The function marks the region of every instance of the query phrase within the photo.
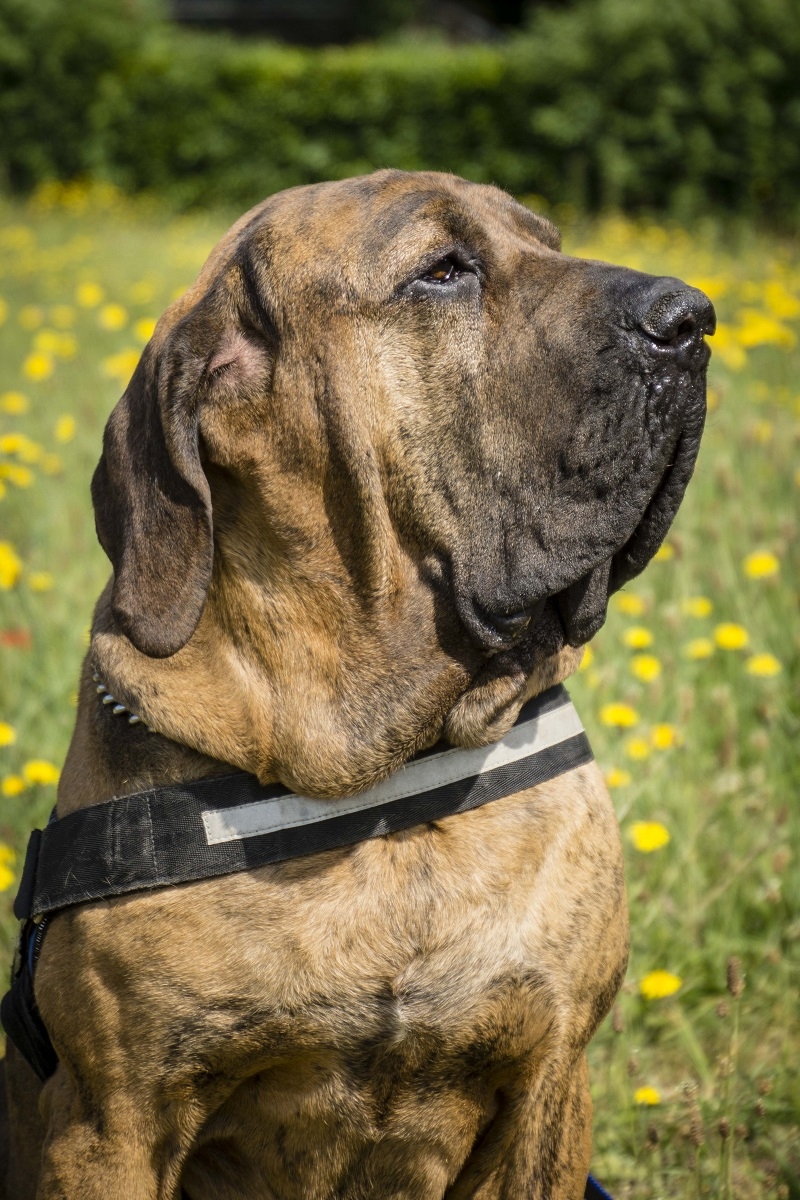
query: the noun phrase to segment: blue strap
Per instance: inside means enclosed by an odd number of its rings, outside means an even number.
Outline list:
[[[612,1200],[610,1194],[589,1174],[587,1181],[584,1200]]]

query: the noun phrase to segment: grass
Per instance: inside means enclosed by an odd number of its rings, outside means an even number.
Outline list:
[[[800,1046],[797,1001],[800,913],[798,762],[797,502],[798,498],[800,266],[793,247],[751,232],[683,231],[612,219],[572,228],[566,249],[700,282],[713,296],[722,320],[712,365],[710,415],[697,472],[664,552],[612,603],[608,621],[570,688],[612,787],[626,850],[632,933],[630,973],[614,1012],[596,1037],[590,1052],[595,1109],[595,1172],[617,1198],[696,1197],[800,1197],[800,1097],[796,1067]],[[65,752],[74,718],[74,692],[93,602],[109,571],[94,535],[88,491],[104,422],[147,335],[147,324],[188,281],[227,222],[224,217],[170,219],[101,191],[52,189],[33,204],[0,209],[2,372],[0,382],[0,661],[0,853],[1,955],[11,956],[13,880],[30,826],[44,821],[55,797],[51,779]],[[645,998],[661,979],[664,996]]]

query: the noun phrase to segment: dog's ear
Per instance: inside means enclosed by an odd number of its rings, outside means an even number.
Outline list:
[[[182,339],[174,331],[158,349],[153,342],[146,348],[128,387],[112,413],[104,432],[103,453],[91,483],[98,537],[113,566],[112,613],[119,626],[138,650],[152,657],[168,657],[183,647],[194,633],[202,613],[211,576],[213,556],[211,495],[198,450],[197,371],[191,355],[181,352]]]

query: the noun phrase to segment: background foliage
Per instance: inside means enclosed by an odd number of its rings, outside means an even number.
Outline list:
[[[717,210],[797,221],[800,210],[800,0],[581,0],[566,9],[535,9],[527,31],[496,43],[462,46],[410,39],[344,48],[307,50],[178,29],[160,20],[155,0],[0,0],[0,165],[7,187],[24,190],[50,178],[105,177],[128,191],[155,190],[181,207],[217,202],[247,205],[282,187],[389,166],[448,170],[589,211],[611,207],[667,210],[680,217]]]

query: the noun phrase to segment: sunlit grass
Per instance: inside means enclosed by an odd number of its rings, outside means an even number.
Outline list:
[[[800,263],[791,246],[739,231],[731,242],[712,231],[685,231],[613,218],[568,230],[567,250],[685,278],[710,292],[721,318],[712,366],[710,415],[695,479],[666,546],[646,572],[618,596],[571,689],[613,793],[625,844],[632,927],[631,966],[622,996],[591,1048],[597,1174],[618,1198],[800,1196],[800,1089],[797,1085],[799,904],[797,530],[800,428]],[[0,668],[0,886],[4,917],[0,952],[8,959],[14,930],[10,903],[28,828],[46,819],[74,718],[74,693],[93,603],[109,571],[94,535],[88,492],[103,425],[162,309],[190,280],[227,222],[226,217],[170,219],[127,204],[114,193],[77,190],[47,193],[36,205],[3,209],[0,231]],[[725,984],[730,958],[741,961],[745,990]]]

